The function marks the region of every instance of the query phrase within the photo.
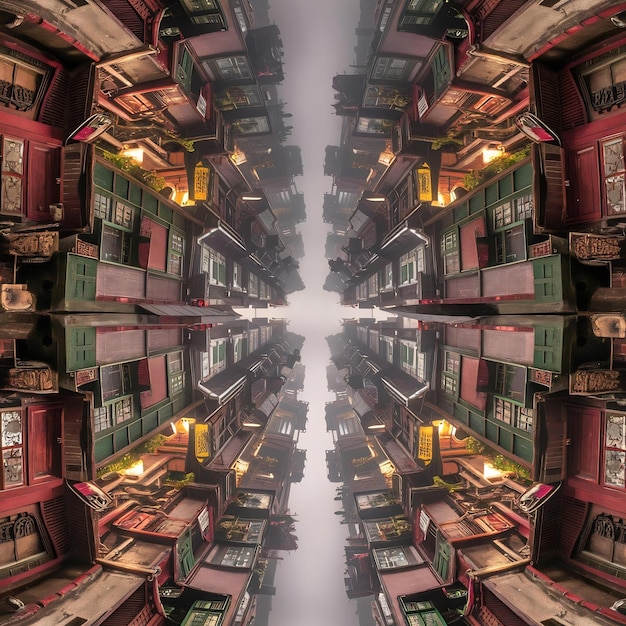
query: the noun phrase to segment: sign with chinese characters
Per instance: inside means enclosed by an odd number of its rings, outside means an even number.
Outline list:
[[[422,202],[432,202],[433,199],[431,171],[429,166],[427,163],[423,163],[421,167],[417,169],[417,177],[418,199]]]
[[[209,426],[208,424],[200,423],[196,423],[194,431],[195,457],[200,461],[207,459],[210,455],[210,449]]]
[[[194,171],[194,180],[193,199],[197,200],[206,201],[208,197],[209,168],[197,164]]]
[[[433,426],[420,426],[419,431],[419,437],[418,458],[427,462],[428,463],[432,460],[433,452]]]
[[[92,243],[86,242],[78,238],[77,237],[73,251],[74,253],[79,255],[84,256],[91,258],[98,258],[98,245]]]
[[[78,387],[98,379],[98,368],[89,368],[85,369],[76,371],[74,375],[75,379],[75,383],[76,387]]]

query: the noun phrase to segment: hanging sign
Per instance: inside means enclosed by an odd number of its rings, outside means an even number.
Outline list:
[[[420,426],[419,429],[418,458],[424,461],[428,464],[432,460],[433,454],[433,434],[434,426]]]
[[[560,140],[557,134],[541,120],[532,113],[526,112],[515,118],[515,123],[519,130],[536,143],[552,143],[560,145]]]
[[[201,462],[210,456],[209,425],[202,423],[196,423],[194,431],[194,446],[196,459]]]
[[[426,202],[432,202],[433,199],[432,194],[432,187],[431,170],[427,163],[423,163],[421,167],[417,169],[417,177],[418,197],[419,201]]]
[[[193,199],[202,201],[206,201],[208,198],[208,190],[209,168],[197,164],[194,171],[194,192]]]
[[[72,492],[89,507],[96,511],[100,512],[106,509],[113,501],[111,497],[94,483],[92,482],[81,482],[71,483],[66,480],[66,483]]]

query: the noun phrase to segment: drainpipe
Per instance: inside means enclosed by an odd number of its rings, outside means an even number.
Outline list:
[[[162,570],[158,567],[146,567],[134,564],[117,562],[104,558],[96,558],[96,562],[101,565],[124,572],[146,576],[149,581],[151,581],[159,576]]]
[[[475,570],[469,570],[465,573],[470,579],[479,581],[484,578],[494,575],[505,573],[516,569],[520,567],[525,567],[531,563],[531,559],[529,558],[500,565],[488,566]]]
[[[483,47],[478,44],[474,44],[469,46],[466,54],[471,57],[476,57],[483,58],[503,64],[513,64],[525,68],[530,68],[530,63],[524,59],[517,56],[511,55],[504,53],[492,51]]]

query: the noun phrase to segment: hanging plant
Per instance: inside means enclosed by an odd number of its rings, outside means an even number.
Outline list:
[[[520,150],[510,154],[505,153],[501,156],[497,157],[480,170],[472,170],[463,178],[463,185],[468,191],[476,187],[502,172],[514,164],[527,158],[530,153],[530,144]]]
[[[143,184],[158,192],[162,190],[166,185],[165,179],[153,171],[144,170],[133,158],[119,154],[114,153],[104,150],[99,150],[99,154],[105,159]]]
[[[431,148],[434,150],[438,150],[442,149],[446,147],[453,151],[458,151],[464,144],[463,140],[457,136],[451,135],[445,135],[447,136],[434,139],[431,143]]]

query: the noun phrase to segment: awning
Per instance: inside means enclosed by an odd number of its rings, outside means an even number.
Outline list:
[[[419,380],[403,372],[399,371],[387,372],[381,375],[381,381],[390,395],[398,401],[408,407],[409,402],[420,397],[429,390],[430,385]]]
[[[271,370],[277,365],[279,364],[284,354],[284,349],[279,345],[275,345],[264,358],[260,365],[261,369],[265,375],[268,375]]]
[[[216,566],[202,563],[185,582],[185,586],[212,594],[219,594],[231,596],[232,600],[224,616],[224,623],[229,624],[233,622],[238,607],[243,597],[251,577],[251,569],[240,571],[234,568]]]
[[[198,381],[198,388],[207,395],[210,399],[216,399],[220,405],[226,403],[241,391],[245,384],[248,373],[235,366],[229,368],[225,371],[220,373],[205,381]]]
[[[223,311],[218,310],[206,307],[187,305],[161,304],[148,304],[140,303],[138,306],[149,313],[160,316],[170,317],[193,318],[210,318],[207,323],[214,323],[231,322],[235,319],[241,316],[234,312],[230,315],[224,315]]]
[[[404,613],[401,608],[398,600],[399,596],[425,591],[439,587],[441,584],[433,570],[427,565],[407,568],[400,571],[395,571],[387,573],[383,571],[379,571],[379,578],[386,597],[390,604],[390,607],[397,624],[401,624],[405,623]]]
[[[202,234],[198,239],[198,243],[204,243],[213,249],[220,253],[235,259],[247,255],[246,245],[238,232],[234,230],[231,226],[221,220],[217,220],[217,224],[211,227]]]
[[[409,217],[393,229],[388,234],[384,239],[380,247],[379,253],[387,258],[396,258],[421,244],[424,245],[430,245],[430,239],[418,226],[418,219]]]
[[[278,397],[274,393],[270,393],[260,406],[256,410],[261,412],[262,414],[268,418],[271,415],[278,403]]]
[[[373,407],[370,404],[366,395],[361,393],[357,390],[352,397],[352,407],[355,413],[361,418],[372,410]]]

